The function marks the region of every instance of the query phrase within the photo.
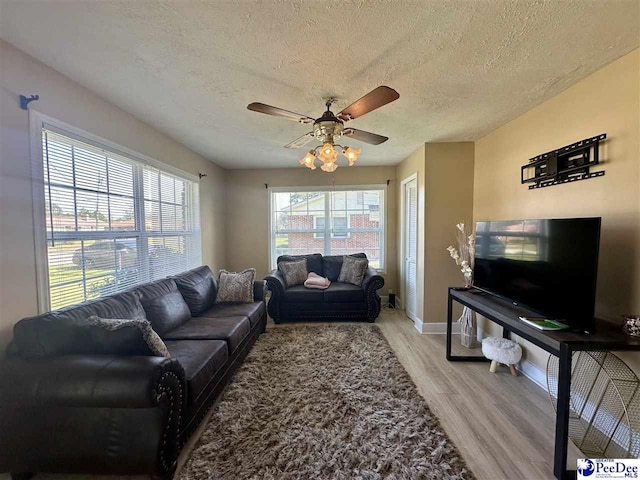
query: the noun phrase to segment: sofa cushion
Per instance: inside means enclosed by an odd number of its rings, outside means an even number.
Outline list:
[[[342,264],[344,259],[344,255],[335,255],[333,256],[324,256],[322,259],[324,272],[324,276],[333,282],[338,281],[342,267]],[[358,253],[350,255],[350,257],[361,258],[367,258],[365,253]]]
[[[284,292],[284,302],[291,303],[322,303],[324,300],[324,290],[310,289],[301,285],[286,289]]]
[[[208,266],[202,266],[173,277],[172,277],[176,283],[178,288],[189,308],[192,316],[196,317],[208,309],[214,304],[217,292],[217,285],[213,275]]]
[[[134,319],[146,319],[145,313],[137,292],[126,292],[112,296],[64,308],[35,317],[27,318],[20,321],[14,326],[14,337],[8,351],[12,355],[19,355],[27,357],[35,357],[61,354],[84,348],[82,335],[70,335],[69,326],[78,321],[82,321],[93,315],[105,318]],[[132,332],[119,332],[126,336]]]
[[[266,314],[266,310],[264,302],[253,302],[251,303],[237,303],[217,304],[205,312],[201,314],[201,317],[210,318],[221,318],[233,316],[248,316],[252,329],[255,328],[258,323]]]
[[[136,290],[140,296],[140,300],[146,313],[147,318],[156,332],[162,337],[167,332],[178,327],[187,321],[191,316],[189,308],[177,287],[176,282],[172,279],[165,279],[139,286]]]
[[[227,342],[229,352],[233,353],[243,341],[250,334],[250,323],[248,318],[244,316],[233,316],[222,318],[198,318],[192,319],[183,325],[165,334],[165,340],[185,340],[210,339],[223,340]]]
[[[221,340],[177,340],[175,341],[165,341],[166,345],[172,357],[180,362],[184,370],[187,381],[187,393],[188,403],[192,404],[209,383],[215,376],[224,367],[227,362],[229,355],[226,342]]]
[[[135,292],[129,291],[107,297],[66,307],[49,313],[60,319],[85,319],[92,315],[108,318],[139,319],[146,319],[146,315],[141,303],[139,295]],[[49,314],[44,314],[43,317]]]
[[[319,275],[323,275],[323,268],[322,255],[318,253],[315,254],[301,255],[283,255],[277,258],[277,263],[294,261],[302,259],[307,259],[307,272],[314,272]]]
[[[364,302],[364,291],[362,287],[347,283],[337,282],[333,282],[327,289],[323,291],[324,295],[324,301],[328,303],[341,303]]]

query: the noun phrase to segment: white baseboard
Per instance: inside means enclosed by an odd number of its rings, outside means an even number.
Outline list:
[[[525,359],[519,363],[518,370],[526,377],[532,381],[546,392],[548,391],[547,386],[546,372],[538,366],[530,362]]]
[[[420,320],[414,320],[415,327],[420,333],[424,334],[437,335],[441,335],[446,334],[447,325],[446,322],[423,322]],[[455,321],[452,325],[452,334],[460,334],[460,324]]]
[[[413,319],[414,323],[414,326],[419,333],[423,333],[423,323],[421,319],[415,318]]]

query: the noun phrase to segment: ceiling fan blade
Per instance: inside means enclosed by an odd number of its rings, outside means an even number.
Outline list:
[[[378,145],[387,141],[388,137],[364,131],[350,128],[344,130],[344,135],[357,140],[374,145]]]
[[[379,86],[358,100],[347,107],[337,114],[337,117],[344,121],[348,121],[362,116],[399,98],[399,94],[392,88],[385,86]]]
[[[286,145],[285,144],[285,148],[299,148],[303,147],[313,140],[314,138],[313,132],[309,132],[304,135],[300,137]]]
[[[307,116],[261,103],[254,102],[248,105],[247,109],[257,112],[267,114],[284,118],[300,123],[307,124],[312,123],[316,120]]]

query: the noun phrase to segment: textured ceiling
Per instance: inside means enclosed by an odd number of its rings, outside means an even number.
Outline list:
[[[399,1],[395,0],[323,1],[246,0],[228,1],[0,0],[0,37],[225,168],[278,167],[294,166],[305,150],[287,150],[281,147],[309,130],[307,126],[248,111],[245,105],[257,101],[316,117],[323,112],[322,96],[337,96],[336,112],[378,85],[388,85],[399,91],[401,99],[350,123],[354,127],[391,137],[388,142],[378,147],[349,142],[363,148],[359,165],[389,165],[402,160],[423,142],[475,140],[638,46],[640,4],[637,0],[523,1],[507,0]]]

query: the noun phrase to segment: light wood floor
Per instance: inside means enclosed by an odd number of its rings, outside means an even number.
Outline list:
[[[403,312],[385,309],[376,322],[382,331],[434,414],[438,417],[442,426],[459,450],[469,467],[479,480],[540,480],[553,479],[553,451],[555,414],[546,393],[524,376],[512,377],[504,366],[494,374],[489,373],[489,363],[448,363],[445,358],[445,335],[420,335]],[[208,416],[180,454],[179,467],[183,465],[207,422]],[[56,479],[95,480],[99,478],[114,480],[115,477],[43,475],[38,475],[37,479]],[[571,449],[569,464],[574,466],[579,451]],[[276,325],[270,320],[267,328],[286,328],[290,325]],[[130,479],[143,477],[122,477]]]
[[[530,479],[535,480],[552,479],[555,414],[547,393],[524,376],[512,377],[506,367],[500,367],[496,373],[489,373],[489,363],[447,362],[445,358],[445,335],[420,335],[402,312],[385,311],[377,322],[401,362],[410,375],[432,411],[440,420],[442,426],[461,453],[469,467],[479,479],[496,480]],[[575,469],[575,460],[580,452],[572,446],[570,453],[570,463]],[[454,354],[470,354],[468,350],[458,346],[460,350],[454,349]],[[453,341],[459,343],[458,336]]]
[[[400,361],[412,378],[422,396],[464,458],[467,464],[479,480],[538,480],[553,479],[553,458],[555,414],[547,393],[524,376],[512,377],[506,367],[500,367],[496,373],[489,373],[489,363],[477,363],[467,362],[451,363],[445,360],[445,335],[421,335],[402,311],[384,309],[376,323],[381,329]],[[578,450],[570,444],[569,465],[575,468],[575,459],[581,456]],[[469,350],[459,346],[459,336],[454,338],[454,354],[471,354]],[[276,325],[270,322],[267,328],[287,328],[288,325]],[[474,354],[481,355],[479,348]]]

